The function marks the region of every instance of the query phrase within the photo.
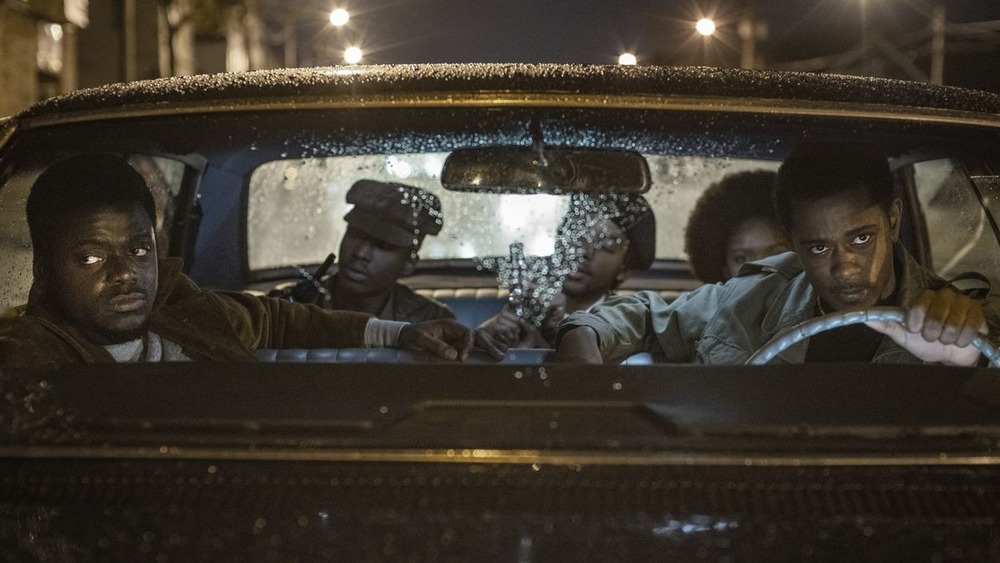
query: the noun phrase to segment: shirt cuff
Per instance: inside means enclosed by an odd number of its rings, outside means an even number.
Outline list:
[[[397,321],[382,320],[375,318],[371,318],[367,323],[365,329],[364,343],[366,348],[375,348],[398,347],[399,335],[403,327],[410,323]]]

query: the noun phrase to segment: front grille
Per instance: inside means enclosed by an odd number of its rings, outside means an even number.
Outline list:
[[[597,466],[517,464],[114,460],[20,460],[0,463],[0,548],[16,560],[184,560],[293,560],[632,561],[1000,561],[1000,470],[993,467],[781,467]]]

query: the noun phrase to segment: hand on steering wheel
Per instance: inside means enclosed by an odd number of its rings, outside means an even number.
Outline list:
[[[843,312],[836,312],[809,320],[784,330],[759,349],[746,361],[746,365],[763,365],[791,346],[805,339],[825,331],[847,325],[876,321],[885,321],[900,324],[904,323],[906,314],[903,309],[890,307],[873,307],[866,309]],[[985,338],[978,336],[972,339],[971,344],[990,361],[990,367],[1000,367],[1000,352]]]

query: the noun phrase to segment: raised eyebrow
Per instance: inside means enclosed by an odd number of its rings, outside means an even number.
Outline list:
[[[74,251],[78,251],[85,250],[89,247],[104,248],[109,245],[109,241],[99,238],[86,238],[78,241],[70,248]],[[154,244],[154,238],[152,235],[145,233],[141,233],[129,238],[128,244],[145,243]]]
[[[828,241],[824,239],[812,239],[810,240],[799,240],[799,244],[803,246],[829,245]]]
[[[94,238],[88,239],[83,239],[76,242],[71,248],[76,251],[82,250],[86,247],[102,247],[106,245],[106,242],[102,240]]]
[[[848,231],[847,236],[852,237],[877,229],[877,225],[871,224],[873,225],[868,225],[864,226]]]
[[[852,238],[860,234],[876,230],[878,225],[873,224],[869,224],[852,229],[846,232],[844,236],[846,238]],[[814,239],[810,240],[799,240],[799,245],[827,245],[830,243],[823,239]]]

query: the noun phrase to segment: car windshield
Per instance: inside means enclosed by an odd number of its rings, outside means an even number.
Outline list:
[[[898,115],[869,106],[789,105],[776,112],[772,101],[749,102],[723,107],[607,95],[526,103],[513,96],[502,102],[475,97],[461,102],[450,94],[368,105],[351,100],[292,108],[278,103],[208,111],[200,107],[59,120],[29,119],[8,132],[0,175],[1,310],[8,319],[23,315],[32,295],[32,246],[24,210],[33,183],[52,163],[77,155],[109,154],[123,156],[149,187],[156,205],[156,242],[160,257],[182,258],[182,271],[202,289],[322,304],[333,278],[370,275],[367,269],[344,270],[344,244],[362,224],[347,220],[363,212],[388,221],[394,213],[369,199],[381,189],[415,189],[436,202],[430,221],[400,243],[382,243],[381,250],[407,248],[397,282],[418,298],[431,300],[468,327],[481,327],[512,305],[536,330],[544,330],[543,316],[570,280],[596,274],[565,257],[581,246],[625,251],[634,223],[613,223],[587,234],[565,231],[579,197],[612,203],[641,201],[641,212],[656,220],[643,245],[649,254],[609,282],[599,300],[653,294],[668,304],[704,286],[724,283],[722,263],[700,271],[692,256],[702,238],[726,232],[724,204],[700,204],[707,194],[731,177],[763,177],[769,199],[775,171],[797,146],[814,141],[876,145],[884,154],[901,201],[899,243],[918,265],[984,295],[1000,283],[1000,246],[994,214],[1000,201],[1000,147],[994,129],[966,114]],[[553,362],[554,339],[515,343],[500,364],[480,352],[464,364],[437,364],[432,358],[343,346],[288,346],[261,340],[253,351],[264,372],[310,373],[319,367],[348,375],[362,362],[369,371],[409,369],[456,378],[490,370],[541,383],[564,368]],[[620,376],[642,378],[680,362],[664,359],[654,347],[616,359],[611,391],[621,390]],[[672,423],[694,424],[701,419],[683,408]],[[364,400],[367,407],[396,409],[382,398]],[[424,391],[415,390],[409,408],[429,399]],[[699,213],[711,218],[697,230],[690,226]],[[772,247],[771,254],[793,250],[785,241]],[[695,364],[708,360],[699,348],[690,354]],[[207,421],[205,412],[175,416]],[[595,225],[614,215],[589,219]],[[858,391],[835,388],[846,397]],[[737,274],[742,258],[726,277]],[[745,431],[747,419],[733,423]]]

